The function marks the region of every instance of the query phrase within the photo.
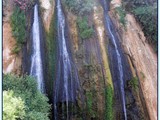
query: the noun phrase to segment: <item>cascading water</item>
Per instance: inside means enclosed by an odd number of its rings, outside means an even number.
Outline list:
[[[125,103],[125,94],[124,90],[123,75],[123,71],[121,57],[117,47],[117,45],[115,41],[116,40],[112,32],[111,31],[110,25],[109,24],[110,20],[107,16],[106,19],[108,22],[107,21],[107,26],[109,33],[110,34],[114,44],[116,52],[118,65],[119,75],[120,83],[121,87],[119,88],[121,88],[122,100],[123,104],[123,108],[125,119],[126,120],[127,120],[127,117]]]
[[[40,42],[40,33],[39,24],[38,9],[38,5],[36,4],[34,8],[34,20],[32,30],[33,38],[32,45],[33,53],[31,57],[31,64],[30,75],[34,76],[36,78],[38,86],[38,88],[43,94],[44,90],[43,71],[42,62],[41,51],[40,47],[41,49]]]
[[[120,51],[117,44],[118,44],[118,39],[113,29],[113,27],[112,23],[108,14],[108,6],[105,0],[103,0],[103,6],[105,14],[104,17],[105,15],[106,28],[111,39],[110,43],[111,42],[113,44],[114,48],[113,48],[116,54],[115,56],[117,56],[113,59],[116,59],[118,72],[117,75],[118,73],[117,77],[120,81],[118,82],[120,82],[120,86],[121,96],[123,109],[124,115],[124,119],[127,120],[126,106],[124,105],[126,104],[125,99],[124,83],[124,74],[122,62],[122,57],[120,53]]]
[[[71,105],[76,104],[77,96],[77,92],[79,87],[79,83],[78,76],[76,71],[77,71],[69,54],[67,47],[67,40],[65,36],[66,35],[65,28],[66,28],[65,19],[64,13],[63,13],[61,4],[60,0],[57,0],[57,12],[58,26],[57,31],[58,29],[58,53],[57,66],[57,70],[55,83],[54,88],[54,119],[57,120],[62,119],[66,120],[70,120],[72,116],[73,112]]]

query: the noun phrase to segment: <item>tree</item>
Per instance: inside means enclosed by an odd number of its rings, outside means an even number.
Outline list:
[[[19,77],[14,75],[6,74],[8,75],[4,75],[3,84],[3,90],[6,91],[12,90],[13,92],[13,97],[20,98],[24,101],[25,107],[25,114],[23,120],[49,120],[48,115],[49,115],[50,107],[49,102],[48,104],[48,99],[44,94],[40,93],[37,88],[37,85],[36,80],[29,76]],[[6,106],[6,104],[4,104],[4,109]],[[6,119],[9,120],[13,120],[11,119]]]
[[[3,120],[10,120],[23,119],[25,115],[25,107],[24,102],[20,97],[16,97],[14,96],[14,92],[11,90],[7,91],[3,91]]]

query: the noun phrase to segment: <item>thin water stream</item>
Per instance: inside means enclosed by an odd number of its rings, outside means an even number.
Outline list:
[[[109,7],[108,6],[107,2],[104,0],[103,0],[104,16],[105,16],[106,28],[109,35],[111,41],[109,41],[113,44],[113,48],[116,54],[116,57],[115,57],[117,64],[118,73],[115,73],[119,75],[118,76],[120,88],[122,103],[123,111],[124,115],[124,119],[127,120],[126,104],[125,97],[124,82],[124,74],[122,62],[122,57],[120,53],[120,51],[118,45],[118,39],[114,30],[113,29],[113,25],[108,14]]]
[[[31,64],[30,75],[34,76],[36,78],[38,86],[38,88],[43,94],[44,90],[44,81],[43,70],[42,59],[41,52],[40,37],[39,21],[38,10],[38,5],[36,4],[34,8],[34,20],[32,30],[33,37],[32,40],[33,40],[32,47],[33,51],[32,49],[33,52],[31,58]]]

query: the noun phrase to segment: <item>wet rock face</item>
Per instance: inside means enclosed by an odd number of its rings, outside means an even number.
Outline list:
[[[85,40],[80,39],[78,28],[76,22],[77,24],[77,16],[74,15],[70,12],[65,9],[65,15],[67,19],[67,25],[69,29],[69,35],[70,39],[69,41],[71,46],[70,46],[72,50],[71,51],[72,55],[77,67],[79,75],[81,85],[84,92],[83,95],[84,96],[84,109],[80,109],[85,112],[86,116],[86,119],[91,119],[95,120],[100,119],[104,119],[105,117],[105,92],[104,94],[105,87],[104,80],[110,83],[111,85],[110,72],[107,59],[107,55],[105,47],[105,36],[103,24],[103,17],[100,15],[103,15],[102,10],[102,8],[100,8],[100,13],[98,16],[98,10],[96,14],[97,19],[96,17],[95,19],[95,14],[88,15],[87,18],[89,19],[89,23],[97,27],[93,30],[95,30],[95,34],[90,38]],[[98,24],[100,24],[99,28],[97,28]],[[98,34],[96,34],[97,29],[98,30]],[[79,106],[82,108],[83,106]],[[106,76],[102,75],[105,74]],[[99,60],[102,59],[104,60]]]
[[[129,80],[126,86],[127,86],[125,89],[126,101],[127,115],[127,119],[132,120],[140,120],[144,119],[144,113],[142,113],[141,106],[139,106],[137,102],[139,102],[137,97],[139,93],[138,85],[137,88],[132,87],[134,86],[129,85]]]
[[[101,6],[96,6],[98,7],[93,8],[92,14],[87,16],[94,29],[94,35],[90,39],[84,40],[80,39],[79,33],[77,25],[77,16],[73,14],[64,7],[68,30],[68,42],[71,49],[71,54],[73,59],[76,64],[79,75],[80,82],[83,89],[84,104],[79,100],[77,100],[78,111],[82,112],[84,110],[87,116],[87,119],[100,120],[105,118],[105,102],[105,88],[107,84],[113,86],[111,73],[109,67],[108,52],[106,46],[109,41],[108,37],[105,33],[105,29],[103,12],[104,12]],[[125,54],[128,58],[129,63],[133,77],[137,76],[139,80],[139,88],[138,92],[131,88],[131,86],[126,85],[125,91],[126,97],[127,117],[131,120],[141,120],[141,114],[146,115],[143,119],[147,120],[149,119],[153,120],[157,120],[157,57],[153,51],[150,47],[146,42],[145,37],[140,27],[132,15],[127,14],[125,18],[127,22],[126,23],[126,29],[121,25],[119,21],[119,17],[115,13],[115,7],[121,6],[121,0],[112,0],[110,6],[111,12],[110,10],[109,14],[115,26],[116,31],[120,39],[120,42]],[[3,72],[6,73],[10,72],[14,72],[19,74],[21,70],[21,52],[18,56],[11,54],[16,42],[12,35],[11,27],[9,22],[9,18],[12,12],[12,0],[4,0],[4,8],[5,12],[3,14],[3,54]],[[47,33],[49,29],[51,26],[51,20],[53,16],[55,8],[55,0],[40,0],[41,4],[41,10],[43,23]],[[118,98],[117,102],[114,103],[114,107],[113,109],[116,115],[115,120],[123,120],[122,116],[123,112],[119,103],[121,102]],[[114,90],[115,98],[116,94],[120,94]],[[63,103],[60,103],[60,108]],[[86,109],[82,109],[83,106]],[[146,107],[146,111],[144,110]],[[76,119],[76,117],[72,119]]]
[[[96,90],[96,94],[98,95],[99,94],[98,98],[95,99],[100,100],[104,100],[103,95],[105,94],[100,94],[102,90],[98,91],[101,86],[104,84],[98,83],[100,76],[102,79],[102,75],[97,75],[103,73],[93,73],[88,69],[84,67],[87,62],[87,65],[93,65],[93,66],[99,62],[98,57],[102,60],[103,65],[105,74],[108,78],[110,70],[108,68],[108,60],[106,55],[107,53],[104,45],[108,42],[108,38],[107,37],[104,41],[105,36],[104,29],[103,18],[103,14],[101,10],[101,8],[95,8],[94,9],[95,11],[93,15],[93,18],[90,18],[90,20],[94,19],[94,24],[96,37],[97,41],[93,38],[85,41],[81,41],[78,36],[76,24],[76,16],[72,15],[69,11],[66,11],[66,15],[69,28],[71,41],[70,41],[73,47],[72,52],[75,63],[77,64],[80,77],[80,81],[82,82],[83,89],[87,91],[92,91],[91,88]],[[140,81],[140,86],[138,87],[142,87],[142,94],[144,94],[144,92],[147,87],[143,88],[143,80],[145,75],[146,77],[148,73],[145,73],[147,65],[145,65],[144,61],[148,61],[149,60],[143,58],[147,51],[150,53],[151,50],[148,50],[148,48],[145,42],[145,38],[140,28],[135,21],[133,23],[133,17],[132,15],[132,20],[128,24],[132,24],[132,26],[127,26],[127,32],[125,31],[123,27],[118,20],[118,17],[115,17],[114,10],[114,8],[121,5],[121,0],[112,0],[111,5],[111,10],[113,10],[110,14],[112,20],[115,25],[121,41],[120,41],[125,53],[128,58],[132,73],[133,77],[137,75]],[[128,108],[127,110],[128,114],[128,118],[135,120],[141,119],[140,115],[144,114],[143,110],[143,106],[141,102],[145,102],[139,97],[141,92],[135,93],[130,89],[132,88],[127,88],[126,93],[126,105]],[[105,104],[99,104],[99,108],[98,106],[99,111],[104,111],[103,105]],[[137,57],[134,56],[139,52],[137,51],[141,51],[142,55],[137,55]],[[118,118],[118,112],[117,113],[116,119],[122,119],[120,114]],[[134,30],[135,36],[133,35],[129,37],[127,34],[132,35]],[[154,80],[149,77],[147,79],[151,81]],[[113,109],[119,111],[117,107]],[[96,13],[96,9],[98,9],[99,12]],[[100,45],[98,46],[99,52],[97,50],[97,45]],[[106,78],[107,82],[111,80]],[[154,64],[153,60],[150,64]],[[150,68],[156,68],[156,64],[155,66]],[[99,53],[102,56],[98,56]],[[157,73],[153,74],[156,76]],[[138,49],[136,48],[140,49],[142,50],[136,50]],[[144,119],[148,119],[147,117]],[[131,42],[134,41],[135,43]],[[102,112],[99,114],[104,113]],[[146,84],[148,84],[147,81]],[[147,99],[144,100],[147,101]],[[95,104],[97,104],[96,101]],[[129,16],[131,15],[126,15]],[[142,58],[143,60],[140,59]]]
[[[146,115],[148,110],[149,117],[149,119],[154,120],[157,120],[157,75],[157,57],[153,50],[151,48],[147,42],[146,44],[146,39],[139,25],[133,16],[129,14],[127,14],[125,18],[127,22],[126,23],[126,29],[121,25],[119,21],[118,16],[115,15],[114,7],[112,7],[112,11],[110,12],[110,16],[117,30],[117,32],[120,36],[121,43],[125,52],[129,57],[130,60],[132,64],[132,67],[136,73],[139,79],[140,86],[142,94],[140,97],[144,96],[144,101],[142,100],[143,103],[146,103],[147,112],[146,110]],[[148,118],[144,118],[147,119],[148,119]]]
[[[128,107],[135,103],[135,102],[134,98],[132,94],[129,93],[132,91],[128,90],[125,90],[125,93],[127,97],[126,100],[126,106],[128,106]]]
[[[51,24],[51,20],[54,12],[55,4],[55,0],[47,0],[43,1],[45,0],[40,0],[41,5],[42,17],[44,24],[44,26],[47,32],[49,32],[50,24]]]

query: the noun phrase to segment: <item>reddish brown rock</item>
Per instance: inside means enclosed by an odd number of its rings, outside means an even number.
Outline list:
[[[21,53],[20,53],[17,55],[13,54],[12,51],[14,49],[16,42],[13,36],[12,35],[12,29],[10,23],[10,17],[12,13],[13,9],[13,2],[12,0],[8,0],[8,2],[7,0],[5,6],[3,6],[4,15],[3,18],[3,73],[9,73],[14,72],[12,73],[20,74],[21,72]]]
[[[143,32],[141,28],[135,19],[133,15],[129,14],[126,15],[126,27],[124,30],[124,26],[121,25],[119,21],[118,15],[115,14],[114,8],[113,6],[115,5],[111,5],[112,7],[112,9],[110,13],[110,16],[116,28],[118,34],[119,34],[121,42],[126,54],[129,56],[130,60],[134,67],[137,73],[138,77],[140,81],[140,87],[141,87],[144,98],[149,116],[151,120],[157,120],[157,55],[146,41],[146,39]]]

